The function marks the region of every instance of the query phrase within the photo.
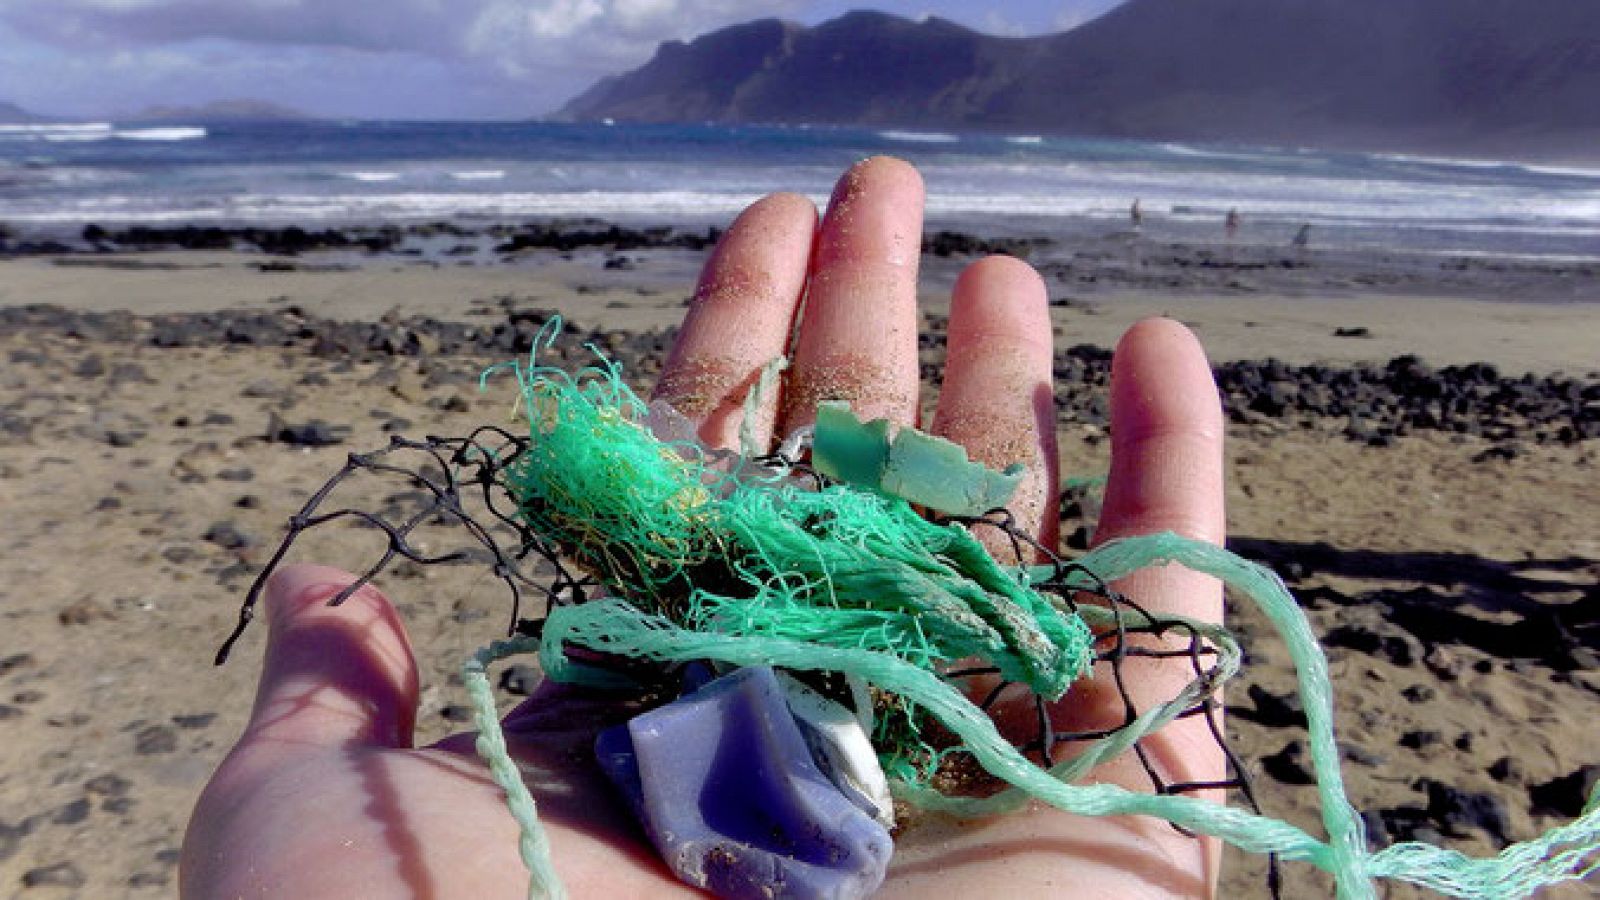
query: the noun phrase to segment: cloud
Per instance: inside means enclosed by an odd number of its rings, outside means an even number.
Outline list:
[[[0,0],[0,19],[22,36],[58,47],[101,51],[220,39],[246,46],[331,47],[383,53],[417,53],[448,61],[496,64],[513,73],[564,67],[594,74],[642,62],[661,40],[685,38],[755,16],[788,13],[805,5],[799,0],[439,0],[390,0],[381,4],[328,0],[27,0]]]
[[[39,108],[110,112],[160,103],[194,102],[243,96],[275,101],[324,115],[423,117],[526,116],[550,111],[600,77],[643,64],[663,40],[687,40],[725,26],[769,15],[816,22],[862,4],[849,0],[321,0],[0,0],[0,99],[31,102]],[[1004,33],[1047,31],[1047,16],[1088,18],[1121,0],[1028,0],[984,23],[968,0],[923,0],[936,13]]]
[[[608,73],[643,63],[663,40],[687,40],[713,29],[765,15],[786,15],[806,5],[798,0],[581,0],[483,0],[463,34],[462,51],[474,58],[491,60],[511,70],[558,68],[595,74]]]
[[[381,3],[325,0],[0,0],[0,35],[5,36],[6,52],[0,54],[0,83],[11,83],[7,93],[30,93],[77,108],[128,109],[207,91],[209,98],[251,95],[333,115],[485,115],[497,107],[502,115],[528,115],[549,110],[601,76],[644,63],[662,40],[683,39],[763,15],[791,15],[807,6],[806,0],[387,0]],[[27,59],[54,59],[55,81],[27,68]],[[426,72],[433,82],[418,85],[418,72]],[[131,103],[126,97],[143,93],[149,99]],[[364,84],[370,103],[356,97]]]
[[[1051,23],[1052,30],[1066,31],[1095,19],[1124,2],[1124,0],[1072,0],[1061,5]]]

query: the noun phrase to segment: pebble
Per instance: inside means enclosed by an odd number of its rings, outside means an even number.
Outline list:
[[[308,422],[297,424],[286,423],[274,414],[269,421],[267,433],[270,440],[297,446],[312,447],[328,446],[343,443],[349,434],[348,426],[333,425],[319,419],[314,419]]]
[[[130,781],[114,773],[108,773],[91,779],[84,784],[85,791],[92,794],[108,797],[119,797],[125,795],[131,787]]]
[[[1582,766],[1568,774],[1529,788],[1529,795],[1535,812],[1575,819],[1580,814],[1587,799],[1593,795],[1600,780],[1600,765],[1591,764]]]
[[[1401,691],[1401,696],[1410,703],[1424,703],[1435,699],[1437,692],[1434,688],[1426,684],[1418,683],[1407,687]]]
[[[96,378],[105,374],[107,370],[103,356],[96,354],[91,354],[80,361],[74,371],[75,375],[82,378]]]
[[[1260,763],[1262,770],[1281,783],[1295,785],[1309,785],[1315,783],[1314,771],[1311,767],[1309,752],[1304,742],[1298,739],[1289,742],[1278,752],[1261,758]]]
[[[1398,742],[1400,746],[1410,749],[1422,749],[1443,743],[1443,736],[1440,731],[1431,729],[1417,729],[1408,731],[1402,734]]]
[[[89,800],[85,798],[80,798],[64,805],[55,811],[50,820],[53,825],[68,825],[77,824],[87,819],[91,808]]]
[[[1306,728],[1308,724],[1300,698],[1297,693],[1276,694],[1258,685],[1251,684],[1246,690],[1247,695],[1254,705],[1253,709],[1241,708],[1234,710],[1242,717],[1271,728],[1292,727]]]
[[[22,652],[0,658],[0,677],[4,677],[15,671],[33,667],[36,663],[32,653]]]
[[[177,731],[170,726],[160,725],[144,727],[135,736],[135,752],[140,755],[150,755],[174,752],[177,748]]]
[[[254,539],[230,522],[220,521],[211,524],[201,536],[203,540],[226,549],[233,550],[243,549],[254,544]]]
[[[1343,647],[1387,659],[1397,666],[1410,666],[1415,662],[1420,647],[1414,638],[1404,632],[1385,634],[1369,626],[1358,624],[1346,624],[1331,629],[1323,635],[1323,644],[1327,647]]]
[[[1427,812],[1450,836],[1467,837],[1467,829],[1477,828],[1485,831],[1503,845],[1508,842],[1508,834],[1510,830],[1509,815],[1504,801],[1494,795],[1462,789],[1431,779],[1421,779],[1417,785],[1426,792],[1428,799]]]
[[[1526,774],[1525,769],[1520,759],[1510,756],[1503,756],[1490,765],[1486,772],[1496,781],[1503,783],[1521,784],[1525,782]]]
[[[86,879],[76,865],[70,862],[62,862],[51,865],[30,869],[22,875],[21,880],[24,887],[52,887],[79,888],[85,884]]]
[[[35,820],[31,818],[16,824],[0,822],[0,863],[4,863],[14,856],[23,838],[31,834],[35,826]]]
[[[501,689],[515,696],[529,696],[542,680],[542,674],[537,667],[524,664],[515,664],[507,667],[502,673],[499,684]]]

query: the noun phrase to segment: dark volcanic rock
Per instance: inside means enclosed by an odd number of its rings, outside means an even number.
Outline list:
[[[30,818],[16,824],[0,822],[0,863],[4,863],[14,855],[23,838],[30,834],[35,826],[35,820]]]
[[[1533,805],[1534,812],[1571,818],[1580,815],[1587,800],[1592,796],[1600,782],[1600,765],[1584,765],[1566,775],[1530,788],[1529,795]]]
[[[1230,712],[1267,727],[1296,727],[1305,728],[1307,724],[1306,716],[1298,695],[1294,693],[1278,695],[1258,685],[1250,685],[1245,692],[1254,705],[1253,708],[1239,707],[1231,708]]]
[[[203,534],[202,539],[225,549],[236,550],[246,548],[254,543],[254,539],[230,522],[216,522],[209,526]]]
[[[273,415],[269,422],[267,433],[270,440],[297,446],[315,447],[335,445],[343,442],[350,435],[348,426],[333,425],[316,418],[306,423],[294,424],[288,423]]]
[[[1504,756],[1494,762],[1487,770],[1491,778],[1498,782],[1505,783],[1524,783],[1526,776],[1525,769],[1520,759],[1512,756]]]
[[[1418,786],[1426,792],[1428,799],[1427,813],[1450,835],[1462,837],[1467,835],[1467,829],[1475,828],[1482,829],[1502,844],[1508,843],[1509,815],[1503,799],[1489,794],[1465,790],[1430,779],[1422,779]]]
[[[130,781],[114,773],[108,773],[91,779],[83,784],[86,792],[107,797],[117,797],[124,796],[132,785]]]
[[[33,667],[36,663],[35,659],[31,653],[23,652],[13,654],[0,658],[0,677],[4,677],[15,671]]]
[[[500,679],[500,688],[508,693],[519,696],[529,696],[542,680],[542,675],[537,667],[523,664],[516,664],[508,667],[504,670]]]
[[[170,726],[160,725],[144,727],[137,734],[135,738],[135,752],[141,755],[150,755],[174,752],[177,748],[177,731]]]
[[[1385,658],[1399,666],[1410,666],[1417,660],[1420,648],[1415,639],[1403,634],[1383,634],[1372,628],[1358,624],[1347,624],[1330,629],[1322,638],[1325,647],[1342,647]]]
[[[80,798],[64,805],[56,810],[51,816],[50,820],[53,825],[68,825],[77,824],[87,819],[91,808],[89,801],[85,798]]]
[[[1281,783],[1295,785],[1307,785],[1315,783],[1315,777],[1311,765],[1310,756],[1304,741],[1295,740],[1288,743],[1278,752],[1261,758],[1260,763],[1263,771]]]
[[[1432,729],[1418,729],[1404,732],[1399,739],[1400,746],[1410,749],[1421,749],[1438,745],[1443,742],[1443,736],[1440,731]]]
[[[1478,436],[1491,442],[1482,454],[1485,463],[1526,454],[1535,442],[1575,443],[1600,437],[1600,379],[1557,376],[1506,376],[1484,363],[1435,369],[1408,355],[1378,367],[1295,366],[1273,359],[1224,363],[1214,370],[1222,402],[1233,421],[1255,423],[1265,418],[1308,425],[1326,419],[1343,420],[1346,439],[1383,447],[1414,431],[1431,430]],[[0,330],[30,328],[102,341],[173,346],[215,346],[231,342],[294,348],[348,365],[356,361],[414,357],[428,364],[461,357],[460,373],[475,372],[484,365],[527,352],[555,311],[522,306],[510,298],[498,302],[498,319],[474,324],[392,315],[379,322],[342,322],[318,318],[293,306],[266,312],[231,311],[140,317],[127,313],[78,312],[42,305],[0,308]],[[1062,422],[1107,426],[1110,350],[1080,344],[1055,352],[1056,404]],[[554,362],[587,339],[609,350],[631,373],[658,371],[675,334],[666,330],[639,334],[572,331],[550,354]],[[290,423],[274,417],[267,431],[268,439],[308,446],[342,442],[349,432],[344,427],[320,422]],[[121,446],[139,441],[148,423],[105,419],[95,424],[91,437]],[[24,443],[33,439],[36,421],[0,409],[0,443]],[[651,233],[596,226],[587,237],[580,228],[557,242],[655,240]],[[935,329],[923,341],[925,371],[937,380],[945,336]],[[431,371],[428,389],[458,382],[456,365]],[[202,426],[235,425],[229,414],[208,411],[199,421]],[[966,250],[966,241],[934,235],[931,246],[947,243],[952,253]],[[280,395],[275,384],[252,389],[268,400]],[[119,376],[118,366],[109,377],[149,381],[143,370]],[[517,233],[535,241],[534,230],[503,235],[511,243]]]
[[[43,887],[80,888],[86,883],[85,877],[75,864],[68,862],[60,862],[52,865],[34,868],[24,873],[21,878],[22,885],[29,888]]]

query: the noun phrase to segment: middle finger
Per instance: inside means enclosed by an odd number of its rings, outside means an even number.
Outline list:
[[[885,418],[898,424],[914,424],[918,412],[917,303],[916,283],[921,243],[924,192],[920,176],[907,162],[878,156],[854,165],[838,182],[821,226],[810,284],[793,353],[793,366],[783,404],[781,435],[814,420],[818,402],[843,399],[862,420]]]

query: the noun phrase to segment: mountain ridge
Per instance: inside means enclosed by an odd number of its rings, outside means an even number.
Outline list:
[[[49,118],[32,112],[10,102],[0,101],[0,124],[34,124],[48,122]]]
[[[766,18],[662,46],[650,61],[635,70],[603,79],[555,113],[556,120],[777,122],[1041,133],[1155,140],[1187,140],[1565,158],[1600,156],[1600,33],[1600,4],[1589,0],[1131,0],[1103,16],[1069,31],[1023,39],[986,35],[938,18],[915,21],[881,12],[855,12],[811,27]]]

